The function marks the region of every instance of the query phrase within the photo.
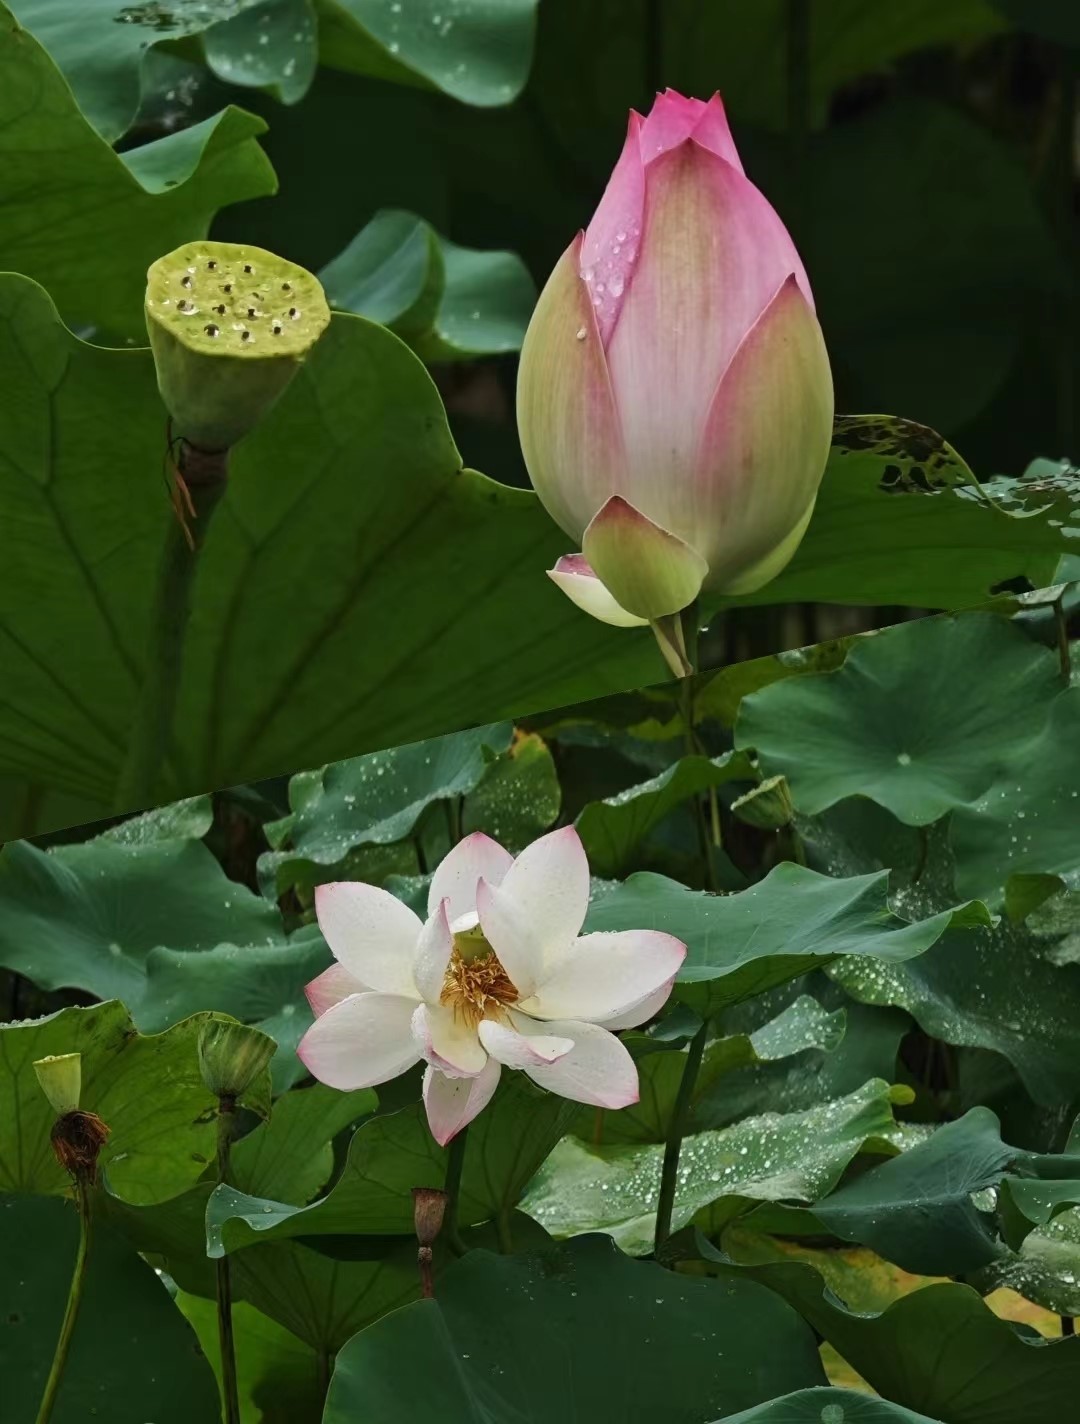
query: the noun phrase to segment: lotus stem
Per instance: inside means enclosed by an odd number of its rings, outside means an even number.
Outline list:
[[[212,515],[226,488],[227,452],[203,452],[181,440],[178,467],[189,496],[190,521],[179,516],[170,522],[161,560],[153,606],[142,687],[135,714],[128,755],[117,786],[113,808],[118,812],[139,809],[152,803],[159,788],[158,779],[169,754],[183,662],[183,653],[199,557]]]
[[[463,1256],[466,1249],[460,1237],[458,1225],[460,1190],[468,1130],[467,1125],[451,1141],[448,1150],[444,1189],[446,1196],[445,1216],[443,1230],[447,1244],[455,1256]]]
[[[654,1244],[654,1254],[659,1255],[661,1248],[670,1234],[682,1142],[687,1130],[690,1107],[702,1061],[707,1033],[707,1023],[703,1022],[689,1045],[686,1061],[669,1122],[662,1167],[660,1188],[657,1205]]]
[[[228,1255],[223,1255],[216,1262],[216,1296],[221,1364],[221,1377],[225,1424],[241,1424],[232,1311],[231,1273]],[[223,1096],[219,1099],[217,1145],[217,1176],[219,1185],[226,1183],[230,1173],[231,1142],[233,1133],[235,1102],[231,1097]]]
[[[90,1182],[83,1176],[78,1176],[74,1184],[80,1224],[79,1241],[64,1315],[51,1366],[37,1415],[36,1424],[47,1424],[51,1418],[65,1367],[81,1304],[87,1268],[91,1235]]]

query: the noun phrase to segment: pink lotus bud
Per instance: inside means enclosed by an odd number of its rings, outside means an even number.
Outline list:
[[[659,95],[647,119],[632,111],[626,143],[591,224],[566,250],[542,293],[524,342],[518,385],[518,417],[523,451],[534,486],[550,514],[584,551],[550,573],[576,603],[608,622],[654,620],[685,608],[703,588],[729,594],[752,592],[776,576],[794,554],[810,519],[832,439],[833,393],[829,363],[804,269],[787,230],[764,196],[744,175],[718,95],[707,103],[668,91]]]

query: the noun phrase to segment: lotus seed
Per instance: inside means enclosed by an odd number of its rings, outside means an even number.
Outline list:
[[[191,277],[186,274],[181,280],[181,284],[186,288],[191,288],[192,284]]]
[[[252,334],[249,330],[244,330],[241,334],[241,340],[246,342],[252,340]]]
[[[299,318],[301,314],[297,308],[291,307],[288,312],[288,315],[294,320]]]
[[[249,263],[245,263],[243,267],[244,273],[249,274],[253,273],[253,266]]]
[[[292,285],[289,281],[282,282],[282,291],[288,292],[292,290]]]
[[[211,337],[217,337],[219,334],[219,328],[216,324],[210,323],[205,326],[204,329],[206,334]]]
[[[231,282],[223,285],[223,289],[222,289],[225,294],[230,294],[233,289],[233,285]]]
[[[208,270],[216,270],[217,266],[217,261],[214,259],[209,259],[206,264]]]
[[[225,314],[226,310],[226,306],[223,302],[214,307],[214,310],[220,315]]]

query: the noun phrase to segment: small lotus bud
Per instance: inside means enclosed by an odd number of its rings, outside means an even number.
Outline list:
[[[788,784],[784,776],[779,775],[767,779],[731,804],[731,812],[744,823],[764,830],[777,830],[791,823],[794,808]]]
[[[155,262],[149,269],[145,305],[148,331],[156,365],[159,389],[178,436],[206,452],[227,450],[251,430],[276,401],[331,320],[322,286],[310,272],[261,248],[201,240],[187,244]]]
[[[260,1030],[226,1018],[210,1018],[203,1026],[199,1036],[198,1047],[200,1070],[205,1086],[218,1098],[238,1099],[249,1089],[256,1079],[268,1066],[277,1048],[275,1040]]]
[[[414,1222],[416,1235],[421,1247],[429,1247],[434,1243],[442,1228],[447,1201],[447,1193],[439,1189],[427,1188],[413,1188]]]
[[[33,1067],[39,1083],[58,1117],[79,1109],[81,1093],[81,1054],[76,1052],[60,1055],[50,1055],[34,1062]]]

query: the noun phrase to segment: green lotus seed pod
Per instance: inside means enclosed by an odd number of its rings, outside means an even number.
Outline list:
[[[145,305],[148,331],[156,365],[159,389],[177,435],[202,450],[227,450],[252,429],[278,398],[329,323],[330,313],[320,282],[306,270],[256,246],[197,240],[173,251],[149,267]]]
[[[203,1025],[198,1040],[199,1071],[208,1090],[217,1097],[239,1098],[245,1094],[259,1075],[268,1067],[277,1047],[275,1040],[258,1029],[224,1017],[213,1017]]]
[[[731,811],[739,819],[745,823],[761,829],[776,830],[790,824],[795,810],[786,778],[781,775],[767,779],[731,804]]]
[[[57,1115],[61,1117],[79,1109],[81,1093],[81,1053],[75,1052],[62,1055],[50,1055],[34,1062],[33,1066],[39,1084]]]

